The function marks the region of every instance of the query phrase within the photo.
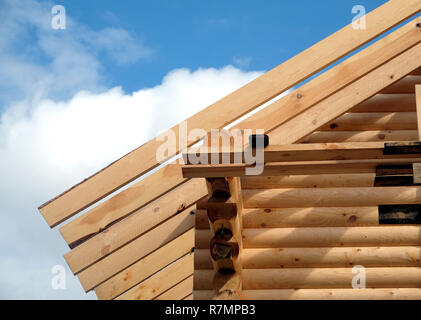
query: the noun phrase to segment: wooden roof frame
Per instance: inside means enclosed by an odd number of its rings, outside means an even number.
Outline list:
[[[190,237],[195,219],[191,213],[203,209],[214,211],[216,216],[211,219],[214,235],[213,244],[242,250],[241,222],[237,218],[243,207],[239,177],[245,174],[246,164],[208,165],[180,165],[174,162],[152,173],[158,165],[155,154],[162,141],[153,139],[60,195],[39,207],[40,212],[50,227],[58,225],[132,181],[147,174],[142,180],[87,211],[60,228],[61,235],[72,249],[65,257],[73,273],[77,275],[86,291],[94,289],[100,299],[144,299],[173,294],[191,282],[191,275],[186,267],[193,260],[187,253],[192,246]],[[316,171],[325,173],[346,172],[366,172],[381,164],[409,164],[421,161],[417,154],[385,156],[383,152],[385,145],[380,143],[367,144],[291,145],[385,89],[421,66],[421,18],[416,18],[246,119],[235,125],[233,129],[264,129],[272,144],[265,152],[270,162],[265,165],[263,175],[314,173],[314,163],[318,164]],[[370,26],[363,30],[355,30],[349,25],[186,120],[189,128],[201,128],[208,132],[212,129],[221,129],[282,93],[290,89],[421,11],[421,0],[406,0],[404,6],[401,0],[391,0],[367,15]],[[218,271],[231,264],[239,277],[230,275],[215,280],[216,298],[246,297],[248,292],[242,292],[242,268],[241,255],[230,254],[229,258],[214,259],[214,268]],[[225,199],[216,198],[211,179],[206,183],[194,177],[202,177],[223,179],[228,183],[229,196]],[[217,235],[221,225],[230,226],[235,242],[224,239]],[[159,284],[159,290],[153,293],[147,289],[159,283],[170,271],[176,282]],[[185,150],[185,146],[177,145],[175,154],[168,154],[167,160]],[[227,218],[226,214],[235,204],[235,214]],[[202,207],[196,208],[196,203],[203,198],[207,199]],[[198,142],[202,137],[188,142],[187,148]],[[178,136],[179,124],[170,129]],[[147,278],[161,269],[157,277]],[[130,275],[134,275],[130,281],[122,281]],[[156,214],[156,207],[166,209]],[[417,87],[418,109],[420,97]]]

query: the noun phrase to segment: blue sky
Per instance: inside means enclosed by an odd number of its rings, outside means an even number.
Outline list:
[[[121,85],[127,93],[143,87],[150,87],[158,84],[167,72],[176,68],[188,68],[192,69],[213,67],[218,68],[230,64],[236,65],[246,70],[268,70],[274,67],[349,23],[352,18],[351,8],[356,4],[364,5],[369,12],[382,4],[385,0],[334,0],[312,1],[266,0],[262,1],[250,0],[227,1],[223,0],[204,1],[190,0],[123,1],[107,0],[96,1],[92,0],[84,1],[67,0],[59,3],[65,6],[68,15],[95,30],[110,27],[124,28],[137,37],[143,44],[152,49],[153,53],[148,58],[127,66],[117,66],[105,56],[98,57],[104,64],[103,74],[109,86]]]
[[[183,120],[351,22],[353,17],[351,10],[354,5],[364,5],[368,12],[382,4],[385,0],[329,0],[319,1],[255,0],[153,0],[68,0],[57,2],[42,0],[0,0],[0,177],[0,219],[3,227],[0,237],[0,299],[77,299],[94,298],[93,294],[85,295],[76,277],[72,276],[62,256],[70,250],[56,230],[50,230],[38,211],[37,207],[155,136],[160,132]],[[66,8],[66,30],[51,29],[51,9],[58,3]],[[54,290],[51,285],[52,269],[56,264],[66,268],[67,290]]]

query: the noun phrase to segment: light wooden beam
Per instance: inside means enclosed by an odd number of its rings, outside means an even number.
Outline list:
[[[336,289],[352,289],[352,280],[356,274],[352,272],[352,267],[347,268],[295,268],[273,269],[247,269],[243,270],[243,290],[284,289]],[[373,267],[371,268],[365,268],[366,276],[366,288],[408,288],[421,287],[421,268],[417,267]],[[195,270],[195,283],[200,290],[207,290],[211,289],[212,283],[208,278],[209,270]]]
[[[288,162],[270,163],[265,164],[261,177],[263,176],[305,175],[336,174],[376,173],[376,166],[385,165],[411,165],[415,162],[421,162],[421,158],[413,157],[415,158],[360,160],[319,161]],[[247,176],[246,171],[247,165],[243,164],[227,164],[225,165],[186,165],[182,168],[184,177],[209,177],[236,176],[240,177]]]
[[[351,267],[357,265],[362,265],[366,267],[421,267],[421,246],[397,246],[395,247],[330,247],[308,248],[267,248],[243,249],[242,258],[243,269],[301,268],[321,268],[344,267]],[[195,251],[195,270],[204,270],[212,268],[212,264],[206,249],[199,249]]]
[[[421,300],[421,288],[367,288],[363,290],[347,289],[277,289],[255,290],[243,290],[243,300]],[[208,300],[212,293],[213,292],[209,290],[194,291],[195,296],[197,300]]]
[[[232,164],[239,159],[244,163],[247,158],[247,153],[255,155],[257,151],[263,153],[265,163],[276,162],[322,161],[335,160],[355,160],[378,159],[409,158],[413,158],[416,153],[408,151],[400,153],[388,154],[384,154],[389,145],[382,142],[346,142],[344,143],[301,144],[281,145],[270,145],[263,149],[258,150],[247,147],[243,152],[233,150],[229,152],[214,152],[211,150],[207,152],[194,150],[183,154],[184,160],[187,165],[191,164],[190,159],[199,155],[208,161],[209,164],[212,164],[212,160],[219,159],[219,163],[214,164],[222,164],[224,159],[229,159]],[[403,142],[404,147],[409,143]]]

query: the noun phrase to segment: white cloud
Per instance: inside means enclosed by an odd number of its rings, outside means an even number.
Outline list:
[[[67,11],[67,27],[65,31],[50,29],[52,3],[32,0],[0,0],[0,113],[0,151],[0,218],[2,225],[0,236],[0,299],[52,299],[94,298],[93,294],[86,296],[77,279],[67,270],[67,290],[51,290],[52,267],[58,264],[66,266],[63,256],[69,249],[57,230],[50,230],[36,208],[42,203],[58,194],[176,123],[181,121],[261,74],[261,72],[244,72],[231,66],[220,69],[201,69],[194,71],[186,69],[173,70],[164,77],[161,84],[151,88],[144,88],[130,94],[123,92],[120,87],[107,88],[101,72],[102,68],[100,57],[103,53],[120,65],[134,62],[145,57],[152,52],[124,29],[106,28],[98,31],[92,30],[72,19]]]
[[[21,102],[13,106],[2,115],[0,127],[0,173],[0,199],[1,203],[0,216],[7,228],[1,236],[2,255],[0,281],[0,298],[26,298],[51,297],[79,298],[84,297],[76,279],[69,273],[68,279],[74,290],[54,291],[49,287],[51,276],[49,269],[55,264],[64,264],[61,257],[68,250],[56,231],[50,231],[35,207],[135,148],[161,131],[186,118],[258,76],[261,72],[244,72],[231,66],[220,69],[200,69],[193,72],[186,69],[175,70],[169,73],[158,86],[141,90],[127,95],[118,87],[100,93],[80,92],[67,101],[55,102],[47,99]],[[17,245],[12,251],[11,242]]]
[[[16,101],[29,96],[36,96],[42,98],[48,97],[56,99],[68,98],[83,89],[98,92],[105,89],[104,82],[102,75],[103,69],[99,59],[101,55],[107,56],[118,65],[125,65],[134,63],[154,52],[133,35],[124,29],[108,27],[100,30],[93,30],[71,18],[67,12],[65,30],[55,30],[51,28],[52,11],[53,3],[49,2],[38,2],[34,0],[2,0],[0,6],[0,109],[12,101]]]

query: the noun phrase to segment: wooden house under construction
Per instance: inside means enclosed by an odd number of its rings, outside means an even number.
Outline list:
[[[356,29],[349,25],[186,120],[188,128],[222,129],[232,124],[229,130],[263,129],[269,140],[267,146],[249,145],[257,135],[241,135],[243,151],[212,149],[207,151],[183,150],[181,143],[165,156],[169,164],[160,166],[156,158],[157,150],[163,142],[153,139],[39,208],[49,226],[54,227],[79,213],[84,212],[60,228],[60,233],[71,249],[64,257],[86,291],[94,290],[99,299],[421,299],[421,293],[421,128],[421,19],[416,16],[421,10],[421,0],[392,0],[366,15],[366,29]],[[246,150],[264,153],[264,171],[257,176],[245,174],[250,165],[243,160]],[[194,164],[188,159],[199,152],[206,158],[227,156],[230,161],[218,164]],[[187,142],[189,147],[198,143],[205,135]],[[185,160],[183,164],[173,158],[182,153]],[[170,129],[179,137],[179,125]],[[241,160],[234,163],[233,159],[237,154]],[[266,103],[258,112],[251,112]],[[273,99],[287,91],[280,99]],[[127,188],[119,189],[136,180]]]

